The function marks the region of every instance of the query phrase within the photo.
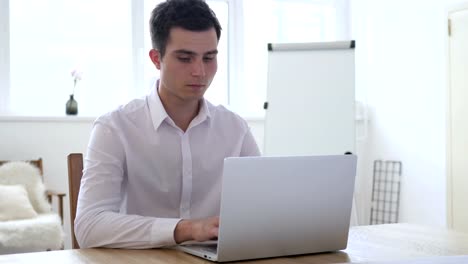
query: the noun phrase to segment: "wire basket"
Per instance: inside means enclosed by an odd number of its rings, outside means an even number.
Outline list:
[[[375,160],[374,163],[372,197],[370,220],[370,225],[376,224],[397,223],[399,215],[400,190],[402,170],[402,163],[399,161],[391,161]]]

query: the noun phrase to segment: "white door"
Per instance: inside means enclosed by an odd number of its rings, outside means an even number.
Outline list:
[[[457,10],[449,13],[449,77],[450,83],[448,97],[448,157],[447,161],[448,175],[448,222],[450,227],[462,231],[468,232],[468,4],[466,8]]]

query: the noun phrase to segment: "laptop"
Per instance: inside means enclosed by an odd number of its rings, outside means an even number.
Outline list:
[[[218,241],[203,243],[208,245],[181,245],[176,248],[183,251],[213,261],[222,262],[334,251],[345,249],[347,245],[356,172],[357,157],[353,155],[330,155],[326,156],[255,157],[233,157],[224,159]]]

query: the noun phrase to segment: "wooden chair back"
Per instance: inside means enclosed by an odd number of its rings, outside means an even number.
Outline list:
[[[74,229],[74,222],[76,214],[77,203],[81,180],[82,176],[83,166],[83,155],[80,153],[70,153],[67,158],[68,167],[69,189],[70,211],[70,215],[72,244],[72,249],[80,249],[79,245],[76,240]]]

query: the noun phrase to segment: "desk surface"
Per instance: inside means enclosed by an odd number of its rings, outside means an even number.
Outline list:
[[[265,264],[274,263],[298,264],[303,263],[346,263],[396,260],[407,260],[435,256],[468,255],[468,234],[456,232],[441,228],[427,227],[404,224],[393,224],[389,225],[360,226],[351,228],[348,243],[347,249],[342,251],[326,253],[266,259],[251,261],[243,261],[244,264],[255,263]],[[47,252],[6,255],[0,255],[0,264],[31,263],[59,263],[63,264],[98,263],[128,264],[137,263],[156,263],[161,264],[184,263],[213,263],[172,249],[129,250],[117,249],[81,249],[79,250],[67,250]]]

